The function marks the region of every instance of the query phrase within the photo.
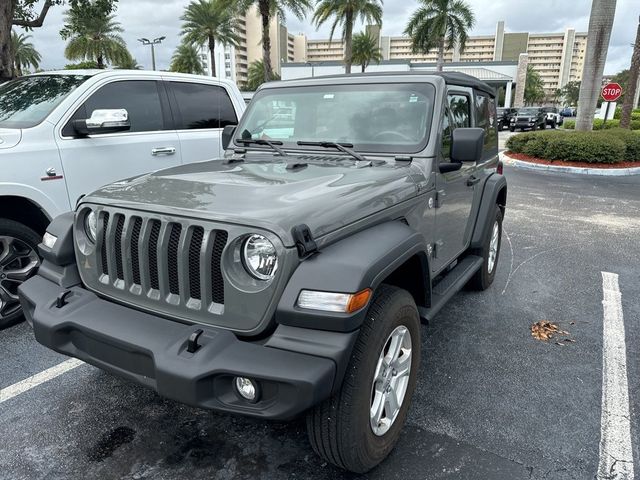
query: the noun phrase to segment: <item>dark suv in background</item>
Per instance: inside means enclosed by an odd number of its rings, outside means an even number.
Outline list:
[[[502,131],[505,127],[509,127],[511,119],[514,118],[518,110],[514,108],[497,108],[497,127],[499,131]]]
[[[542,108],[536,107],[527,107],[518,109],[517,113],[510,121],[509,129],[512,133],[517,129],[523,131],[526,129],[536,130],[537,129],[545,130],[546,126],[546,114]]]

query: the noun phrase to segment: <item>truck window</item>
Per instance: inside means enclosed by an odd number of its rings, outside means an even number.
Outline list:
[[[127,110],[131,124],[130,132],[143,132],[164,130],[163,111],[156,81],[150,80],[116,81],[102,87],[85,102],[86,115],[90,117],[92,112],[97,109],[118,109],[123,108]]]
[[[212,85],[194,83],[170,82],[180,114],[177,120],[177,129],[181,130],[190,129],[199,129],[222,128],[228,125],[236,125],[238,121],[235,110],[227,92],[223,87]]]
[[[449,108],[452,116],[453,124],[453,128],[466,127],[471,127],[470,113],[471,111],[469,97],[463,94],[448,94],[449,104]]]
[[[446,160],[450,158],[451,144],[451,129],[449,117],[449,112],[448,108],[445,108],[443,121],[442,122],[442,146],[441,150],[442,158]]]
[[[481,128],[485,130],[484,147],[485,150],[490,150],[496,146],[496,113],[495,100],[483,94],[476,93],[475,98],[475,105],[476,127]]]

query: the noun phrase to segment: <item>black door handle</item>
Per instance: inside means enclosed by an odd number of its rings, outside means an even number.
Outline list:
[[[480,178],[476,177],[472,175],[467,180],[467,186],[471,187],[480,181]]]

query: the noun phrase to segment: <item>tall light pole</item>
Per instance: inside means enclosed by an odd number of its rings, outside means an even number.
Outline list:
[[[137,40],[143,44],[141,45],[150,45],[151,47],[152,59],[152,69],[156,71],[155,54],[155,45],[160,43],[167,37],[163,36],[150,40],[146,38],[141,38]]]

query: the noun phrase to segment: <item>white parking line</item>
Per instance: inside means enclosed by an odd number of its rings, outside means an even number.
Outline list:
[[[72,358],[48,369],[38,373],[19,382],[0,390],[0,403],[7,401],[39,385],[55,378],[85,363],[80,360]]]
[[[604,319],[603,326],[603,367],[600,453],[597,479],[634,480],[634,471],[630,427],[630,414],[626,359],[625,328],[617,273],[602,272],[603,304]]]

